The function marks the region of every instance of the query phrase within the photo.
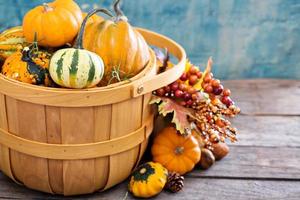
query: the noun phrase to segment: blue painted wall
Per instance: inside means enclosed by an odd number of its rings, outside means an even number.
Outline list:
[[[144,27],[164,34],[174,39],[184,46],[190,58],[194,63],[204,65],[209,56],[213,56],[215,61],[215,67],[214,71],[217,76],[224,79],[237,79],[262,77],[289,78],[300,79],[300,0],[124,0],[123,7],[125,12],[133,25]],[[45,1],[43,0],[0,0],[0,24],[1,30],[14,25],[19,25],[25,12],[34,6]],[[82,6],[84,10],[88,10],[96,6],[110,7],[112,0],[75,0]]]

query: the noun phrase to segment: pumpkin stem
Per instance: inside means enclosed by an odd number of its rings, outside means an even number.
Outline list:
[[[121,0],[116,0],[113,6],[114,8],[114,10],[116,14],[116,21],[120,21],[120,20],[124,21],[128,21],[127,17],[126,17],[120,7],[120,4]]]
[[[54,9],[50,6],[48,5],[50,4],[44,3],[43,2],[44,12],[54,11],[52,10]]]
[[[113,16],[110,11],[106,10],[107,9],[103,9],[99,8],[101,9],[95,9],[89,12],[85,18],[84,19],[81,25],[81,27],[77,37],[76,42],[74,46],[74,48],[81,49],[83,49],[83,37],[85,29],[86,24],[89,18],[95,14],[99,12],[101,12],[111,17],[113,17]]]
[[[32,46],[30,46],[31,50],[30,51],[31,54],[32,52],[35,53],[39,51],[38,43],[38,39],[36,38],[38,38],[37,33],[36,31],[34,34],[34,40],[32,44]]]
[[[24,47],[23,51],[22,52],[22,61],[26,62],[31,61],[32,61],[31,54],[30,56],[30,51],[31,51],[29,47]]]
[[[184,147],[181,146],[180,148],[179,146],[175,148],[175,154],[177,155],[181,155],[184,151]]]
[[[111,79],[109,80],[107,85],[110,85],[113,80],[115,79],[119,82],[121,82],[122,81],[120,77],[120,72],[121,74],[120,67],[120,66],[116,67],[113,67],[113,69],[111,73]]]

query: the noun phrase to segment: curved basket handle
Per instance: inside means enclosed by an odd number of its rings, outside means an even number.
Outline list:
[[[182,47],[172,40],[164,36],[158,34],[141,28],[136,28],[143,36],[146,40],[149,45],[153,45],[157,47],[163,48],[167,48],[170,53],[176,57],[180,61],[175,66],[168,70],[160,74],[153,76],[146,76],[137,81],[133,86],[133,97],[137,97],[144,94],[151,92],[161,87],[169,84],[175,81],[181,76],[185,69],[186,59],[186,55],[185,51]]]

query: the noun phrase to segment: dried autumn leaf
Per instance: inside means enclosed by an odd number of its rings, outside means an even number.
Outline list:
[[[157,60],[157,64],[158,62],[159,69],[158,73],[161,73],[167,70],[167,68],[171,66],[170,57],[170,56],[169,52],[167,48],[165,48],[165,52],[162,52],[161,49],[155,48],[154,50]]]
[[[191,124],[188,120],[188,116],[194,118],[193,110],[191,109],[186,108],[180,105],[174,101],[168,98],[163,97],[153,96],[152,100],[151,100],[150,104],[158,104],[158,112],[165,117],[168,114],[173,114],[172,123],[176,124],[176,129],[182,134],[190,134],[191,132]]]
[[[207,65],[205,70],[199,82],[195,85],[194,86],[195,89],[201,91],[199,90],[203,91],[202,84],[204,80],[204,78],[206,75],[207,74],[211,72],[213,62],[212,57],[210,57],[207,62]]]
[[[189,59],[186,60],[185,69],[186,74],[193,65],[190,61]]]
[[[166,58],[166,55],[161,49],[157,48],[153,48],[154,52],[158,62],[160,62],[162,64]],[[166,52],[166,49],[165,50]]]
[[[150,104],[158,104],[162,101],[162,97],[156,96],[157,95],[152,95],[152,97],[149,103]]]

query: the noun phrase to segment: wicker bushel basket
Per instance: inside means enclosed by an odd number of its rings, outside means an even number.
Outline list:
[[[126,179],[139,162],[146,148],[149,136],[153,128],[153,115],[149,103],[151,96],[151,91],[175,81],[184,72],[186,55],[183,48],[171,40],[161,35],[142,29],[138,29],[150,45],[166,48],[178,59],[178,64],[171,69],[156,76],[156,59],[153,53],[151,61],[144,70],[130,81],[115,84],[105,87],[82,90],[74,90],[42,87],[23,83],[8,79],[0,74],[0,170],[13,180],[30,188],[48,193],[68,195],[75,195],[91,193],[100,190],[105,190],[117,184]]]

